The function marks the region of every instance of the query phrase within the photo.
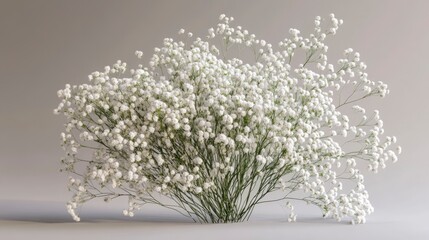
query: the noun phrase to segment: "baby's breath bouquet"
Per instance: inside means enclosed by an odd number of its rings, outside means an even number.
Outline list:
[[[291,211],[290,222],[296,219],[291,200],[301,200],[319,207],[324,215],[340,220],[347,216],[354,223],[364,223],[367,215],[373,212],[364,183],[364,178],[359,168],[366,168],[374,172],[386,166],[387,161],[396,161],[400,146],[391,151],[396,142],[396,137],[383,137],[383,124],[378,111],[367,112],[359,103],[371,97],[384,97],[389,91],[384,83],[371,81],[365,71],[366,66],[352,49],[345,50],[344,57],[333,64],[328,63],[325,41],[330,35],[335,35],[342,22],[332,14],[326,20],[316,16],[314,32],[304,38],[298,29],[289,29],[289,36],[275,47],[239,26],[231,26],[233,18],[222,15],[216,27],[208,29],[208,36],[204,39],[193,37],[191,33],[180,30],[178,39],[166,38],[160,48],[156,48],[147,66],[141,64],[127,71],[125,63],[121,61],[89,75],[89,83],[76,86],[66,85],[65,89],[57,92],[62,101],[54,112],[64,114],[68,121],[61,136],[66,155],[62,160],[64,171],[70,173],[69,188],[75,193],[67,207],[74,220],[80,221],[76,211],[81,204],[95,198],[103,198],[107,201],[121,197],[128,197],[129,204],[123,213],[130,217],[145,204],[157,204],[174,210],[199,222],[236,222],[248,220],[257,204],[269,201],[282,200]],[[247,53],[255,57],[246,61],[233,56]],[[136,54],[140,59],[144,53],[137,50]]]

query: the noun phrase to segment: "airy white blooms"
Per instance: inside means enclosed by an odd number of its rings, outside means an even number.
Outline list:
[[[82,203],[101,196],[107,201],[119,197],[129,197],[129,207],[122,212],[130,217],[145,203],[154,203],[173,209],[200,222],[227,222],[242,221],[249,218],[255,205],[274,191],[284,191],[284,199],[292,212],[288,221],[295,221],[296,215],[290,201],[298,198],[320,207],[324,215],[336,218],[350,217],[354,223],[364,223],[367,215],[374,212],[363,184],[364,178],[358,166],[365,164],[370,171],[376,172],[390,161],[395,162],[402,148],[395,146],[396,137],[383,137],[383,124],[378,111],[368,111],[356,104],[361,100],[374,96],[384,97],[389,91],[384,83],[370,80],[359,54],[350,48],[344,51],[344,56],[335,63],[328,62],[325,40],[329,35],[335,35],[342,21],[331,14],[327,20],[316,16],[314,32],[305,38],[297,29],[289,29],[290,36],[279,43],[277,48],[241,27],[230,26],[233,18],[221,15],[217,26],[208,30],[207,41],[180,30],[180,40],[165,38],[162,47],[156,48],[147,68],[141,65],[127,72],[127,64],[121,61],[89,75],[89,83],[76,86],[68,85],[57,93],[62,100],[55,112],[64,114],[68,119],[61,137],[66,156],[62,160],[65,171],[73,174],[69,186],[75,194],[66,207],[75,220],[80,221],[75,211]],[[249,49],[256,59],[246,61],[234,57],[228,48]],[[295,62],[294,55],[304,53],[304,62]],[[172,202],[162,202],[160,195],[167,197]],[[137,58],[141,58],[144,52],[136,51]],[[218,38],[224,44],[214,45]],[[89,151],[92,155],[90,159],[85,159]]]

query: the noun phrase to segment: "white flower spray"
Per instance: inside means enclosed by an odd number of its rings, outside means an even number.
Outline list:
[[[57,92],[62,101],[54,113],[66,115],[68,121],[61,136],[66,155],[62,160],[63,170],[71,174],[69,187],[75,194],[66,207],[75,220],[80,221],[75,209],[93,198],[103,198],[107,201],[120,197],[127,197],[130,205],[122,212],[130,217],[146,203],[162,205],[200,222],[234,222],[247,220],[257,204],[264,202],[271,192],[283,191],[282,199],[292,212],[288,221],[295,221],[296,215],[291,200],[302,200],[320,207],[324,215],[340,220],[345,217],[351,218],[353,223],[364,223],[367,215],[373,212],[359,167],[365,164],[370,171],[376,172],[390,161],[396,162],[401,147],[392,150],[396,137],[383,137],[383,123],[377,111],[370,113],[357,103],[370,97],[383,97],[390,92],[384,83],[369,80],[359,54],[351,49],[344,50],[344,57],[335,64],[328,63],[325,39],[331,35],[335,35],[342,22],[332,14],[326,20],[316,16],[314,32],[307,37],[303,37],[298,29],[289,29],[290,36],[279,43],[277,48],[239,26],[230,26],[234,18],[221,15],[219,25],[208,30],[207,41],[196,37],[182,29],[178,32],[182,40],[164,39],[162,47],[156,48],[147,68],[142,65],[128,71],[126,63],[120,61],[88,76],[90,83],[76,86],[66,85],[65,89]],[[252,63],[228,56],[228,50],[233,47],[250,50],[256,59]],[[295,54],[304,54],[303,63],[294,63]],[[360,116],[350,120],[346,113]],[[136,51],[136,57],[141,58],[144,52]],[[88,151],[93,155],[87,160]]]

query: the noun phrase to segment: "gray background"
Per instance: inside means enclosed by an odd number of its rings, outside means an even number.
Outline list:
[[[95,236],[157,239],[166,238],[190,239],[202,237],[206,239],[229,238],[242,239],[281,238],[302,239],[327,238],[366,239],[379,238],[402,239],[406,236],[416,239],[429,239],[429,231],[426,226],[428,211],[428,142],[429,97],[428,93],[429,55],[429,1],[183,1],[1,1],[0,5],[0,235],[15,239],[30,237],[48,239],[61,236],[61,239],[80,237],[84,239]],[[356,226],[321,220],[319,211],[312,206],[298,206],[298,223],[286,223],[287,211],[278,204],[264,205],[258,209],[250,222],[237,224],[202,225],[192,224],[170,212],[154,207],[147,207],[131,221],[121,216],[122,201],[107,205],[95,201],[82,209],[82,223],[72,223],[63,206],[70,196],[66,189],[66,176],[58,172],[59,160],[63,153],[59,146],[59,137],[64,119],[51,114],[58,102],[56,91],[68,83],[75,84],[86,83],[88,74],[120,59],[134,63],[134,50],[143,50],[147,59],[154,47],[159,45],[164,37],[174,36],[182,27],[204,37],[207,29],[215,25],[220,12],[235,17],[236,22],[267,41],[275,44],[286,36],[289,28],[294,27],[307,34],[313,28],[313,20],[316,15],[327,16],[331,11],[346,22],[335,37],[328,42],[332,61],[345,49],[351,47],[360,52],[363,60],[367,63],[371,79],[383,81],[389,85],[392,93],[385,99],[370,102],[381,110],[387,133],[396,135],[404,150],[399,162],[376,175],[367,174],[366,183],[376,210],[365,225]]]

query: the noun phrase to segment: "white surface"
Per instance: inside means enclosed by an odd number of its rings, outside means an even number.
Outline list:
[[[202,239],[206,240],[233,239],[343,239],[351,240],[376,239],[402,240],[407,239],[420,240],[429,239],[429,231],[423,214],[411,211],[409,215],[403,214],[376,213],[368,219],[367,223],[363,225],[351,225],[346,221],[338,222],[316,216],[318,212],[310,208],[311,213],[299,215],[298,221],[294,223],[287,222],[286,212],[277,206],[260,208],[249,222],[229,224],[200,224],[191,222],[173,213],[158,209],[149,208],[142,211],[133,218],[121,216],[119,208],[115,209],[110,205],[91,206],[82,210],[82,222],[77,223],[72,221],[65,211],[64,204],[56,202],[43,202],[1,201],[0,206],[3,210],[0,214],[0,239],[138,239],[170,239],[181,240]]]

